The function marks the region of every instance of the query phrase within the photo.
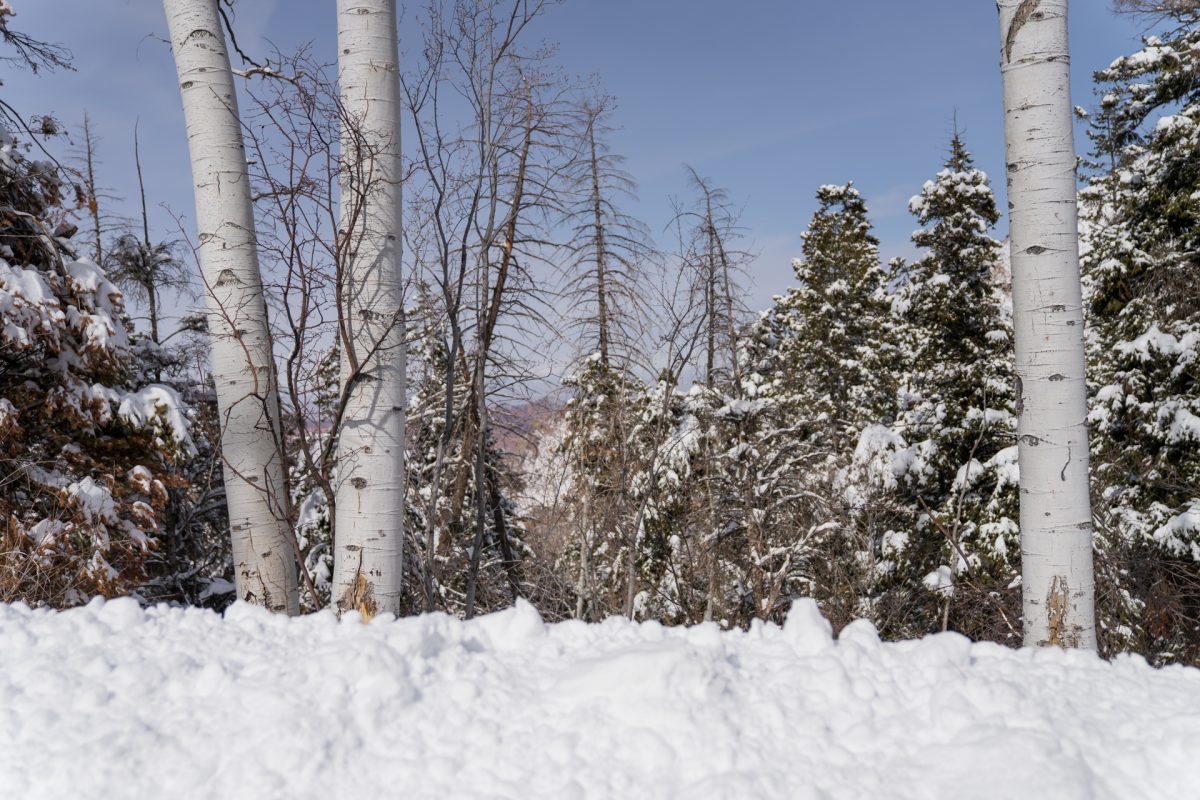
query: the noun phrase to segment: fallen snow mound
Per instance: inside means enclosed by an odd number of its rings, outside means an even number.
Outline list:
[[[897,644],[881,644],[869,623],[854,623],[835,641],[811,601],[798,604],[785,627],[757,626],[748,632],[721,632],[712,624],[683,630],[625,622],[545,624],[528,604],[466,624],[438,614],[404,620],[336,621],[328,612],[290,621],[240,604],[223,616],[197,609],[141,608],[131,600],[115,600],[59,613],[0,605],[0,798],[974,798],[1196,798],[1200,785],[1200,670],[1151,668],[1135,657],[1108,663],[1081,653],[1014,651],[948,634]]]

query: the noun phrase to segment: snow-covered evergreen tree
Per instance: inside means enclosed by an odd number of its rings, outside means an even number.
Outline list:
[[[887,273],[879,260],[878,241],[872,233],[865,201],[853,184],[821,186],[817,192],[819,207],[803,237],[803,257],[792,262],[798,285],[776,300],[774,308],[759,323],[759,340],[771,336],[773,353],[757,352],[753,360],[773,359],[768,369],[775,372],[770,390],[790,414],[802,421],[808,440],[838,447],[857,438],[863,427],[886,416],[894,387],[888,385],[886,363],[896,355],[885,324]]]
[[[723,577],[723,590],[714,598],[727,624],[745,627],[755,619],[782,621],[793,597],[816,595],[822,563],[833,554],[832,528],[823,525],[828,508],[821,491],[836,451],[812,442],[811,420],[791,415],[794,410],[768,391],[761,391],[766,378],[747,365],[740,386],[742,397],[725,394],[714,397],[705,417],[711,464],[707,478],[716,501],[711,512],[711,533],[717,544],[717,578]],[[838,413],[836,418],[855,418],[854,414]],[[863,387],[852,386],[852,396]]]
[[[29,160],[11,135],[0,127],[0,483],[5,487],[0,493],[0,599],[70,606],[96,594],[113,595],[135,590],[146,577],[146,561],[156,542],[167,494],[163,479],[173,461],[191,456],[192,445],[178,396],[169,386],[139,385],[120,291],[93,262],[78,257],[69,237],[74,227],[52,221],[61,215],[65,186],[61,171],[51,162]]]
[[[989,635],[1002,618],[995,607],[1017,574],[1018,548],[1015,423],[1012,377],[1012,333],[1006,303],[991,280],[1001,245],[988,234],[999,216],[986,174],[976,168],[959,135],[955,135],[944,167],[909,203],[921,226],[912,239],[926,254],[905,269],[904,280],[892,302],[907,359],[906,374],[900,389],[893,438],[875,453],[903,467],[904,479],[898,487],[912,521],[906,529],[893,532],[882,545],[886,568],[893,568],[893,591],[920,596],[918,586],[930,588],[919,610],[905,615],[904,630],[915,633],[944,623],[974,635]]]
[[[658,620],[668,624],[693,623],[703,620],[707,581],[701,579],[705,557],[704,530],[709,529],[710,511],[697,469],[701,464],[706,432],[704,417],[712,404],[705,402],[709,392],[699,384],[688,393],[680,392],[674,375],[667,371],[646,388],[637,402],[638,414],[630,437],[639,466],[630,483],[637,506],[635,549],[618,562],[635,561],[636,582],[633,613],[637,618]]]
[[[558,568],[575,576],[576,618],[595,618],[622,610],[630,572],[630,549],[637,537],[638,517],[630,482],[640,466],[637,449],[629,435],[646,398],[643,386],[598,352],[584,359],[574,371],[564,379],[563,386],[572,392],[563,422],[563,436],[559,446],[567,460],[574,489],[569,500],[574,526],[572,545],[563,555]]]
[[[864,198],[852,184],[821,186],[816,195],[820,204],[804,237],[803,257],[792,262],[798,283],[752,326],[744,351],[746,404],[741,411],[746,439],[738,457],[752,492],[744,499],[750,531],[762,530],[749,562],[760,576],[759,605],[769,609],[777,604],[780,592],[816,596],[843,623],[869,612],[870,574],[879,543],[875,510],[889,506],[878,497],[868,497],[865,477],[853,472],[856,443],[882,423],[891,423],[901,367],[887,290],[890,275],[880,261]]]
[[[208,367],[208,345],[201,315],[183,319],[178,336],[165,345],[156,344],[147,332],[136,331],[130,336],[131,364],[137,385],[155,381],[177,394],[193,448],[185,457],[173,459],[160,477],[167,491],[158,540],[159,544],[147,563],[148,581],[137,590],[147,602],[171,601],[219,608],[235,600],[228,517],[220,455],[220,421],[212,379]]]
[[[1101,495],[1098,510],[1101,565],[1110,569],[1120,589],[1101,597],[1101,634],[1110,649],[1132,645],[1161,659],[1194,658],[1195,604],[1186,600],[1200,581],[1200,285],[1196,280],[1200,249],[1200,30],[1194,13],[1179,13],[1160,36],[1148,36],[1141,51],[1119,58],[1095,75],[1101,102],[1090,118],[1093,147],[1087,188],[1082,193],[1083,264],[1091,362],[1094,481]]]

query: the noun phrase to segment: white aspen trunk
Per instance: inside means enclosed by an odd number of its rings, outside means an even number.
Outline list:
[[[248,171],[232,73],[216,0],[163,0],[180,85],[194,185],[200,268],[206,292],[212,366],[222,427],[221,442],[238,598],[288,613],[298,614],[297,572],[282,456],[276,371],[259,266]]]
[[[395,0],[338,0],[339,89],[343,110],[341,202],[341,273],[342,379],[349,398],[339,432],[333,596],[338,611],[359,610],[365,619],[380,613],[398,614],[402,587],[405,481],[404,449],[406,392],[403,299],[401,280],[402,217],[400,139],[401,112]]]
[[[1019,451],[1024,630],[1025,644],[1096,649],[1083,320],[1077,234],[1076,168],[1069,83],[1067,0],[998,0],[1009,194]]]

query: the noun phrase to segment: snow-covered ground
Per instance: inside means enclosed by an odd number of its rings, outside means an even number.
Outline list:
[[[747,633],[624,622],[546,624],[526,605],[465,624],[443,616],[341,624],[325,613],[291,621],[238,605],[223,617],[202,610],[140,609],[132,600],[116,600],[60,614],[0,604],[0,798],[752,798],[1183,798],[1200,796],[1200,670],[1154,669],[1131,657],[1110,664],[1080,653],[1009,650],[948,635],[882,646],[869,624],[855,623],[835,641],[810,602],[798,605],[785,627],[761,626]]]

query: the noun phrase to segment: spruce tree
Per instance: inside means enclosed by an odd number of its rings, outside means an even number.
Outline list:
[[[773,339],[777,354],[760,353],[754,360],[773,359],[778,383],[769,389],[803,421],[808,440],[837,446],[854,441],[865,425],[885,415],[891,392],[887,382],[879,379],[887,360],[894,355],[883,320],[886,316],[886,271],[879,261],[878,240],[872,235],[866,204],[853,183],[821,186],[817,192],[819,207],[803,237],[803,257],[792,262],[798,285],[776,300],[775,308],[759,323],[759,338],[766,335]]]
[[[1087,185],[1082,193],[1085,293],[1091,362],[1094,481],[1098,490],[1100,564],[1120,589],[1101,595],[1101,638],[1107,649],[1133,646],[1159,660],[1194,659],[1195,603],[1187,600],[1200,584],[1200,296],[1196,277],[1200,258],[1200,168],[1200,28],[1193,14],[1168,15],[1166,32],[1145,38],[1142,50],[1118,59],[1095,76],[1101,100],[1090,119],[1093,148]]]
[[[1012,335],[1008,312],[992,278],[1002,246],[988,234],[1000,216],[986,174],[976,168],[960,137],[955,133],[944,168],[909,203],[921,226],[911,237],[926,253],[908,268],[892,304],[908,366],[899,393],[894,433],[907,448],[900,458],[908,463],[900,497],[912,517],[909,527],[888,537],[882,554],[893,569],[892,588],[903,596],[917,588],[915,608],[902,615],[905,634],[949,626],[975,636],[1003,638],[1008,632],[994,606],[1002,601],[1010,603],[1009,619],[1015,618],[1016,596],[1007,589],[1017,574],[1018,546],[1015,423],[1012,377]]]
[[[861,580],[864,565],[872,564],[878,546],[873,515],[879,503],[867,500],[859,476],[849,474],[859,440],[892,418],[899,363],[887,294],[888,270],[879,262],[878,243],[872,233],[865,202],[853,184],[821,186],[816,195],[820,205],[804,235],[803,256],[792,263],[798,283],[753,325],[744,350],[743,387],[745,402],[724,408],[718,418],[741,426],[743,446],[726,452],[727,469],[745,489],[745,496],[725,507],[743,509],[743,595],[753,599],[755,614],[769,618],[779,612],[781,597],[799,593],[814,595],[846,619],[868,612],[869,581]]]

